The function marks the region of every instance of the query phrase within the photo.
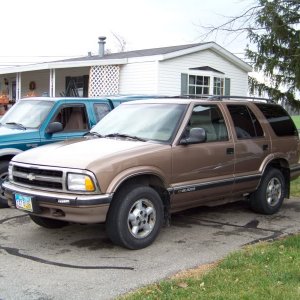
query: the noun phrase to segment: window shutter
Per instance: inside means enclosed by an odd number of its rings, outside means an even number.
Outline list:
[[[188,93],[188,74],[182,73],[181,74],[181,95],[184,96],[182,95],[187,95]]]
[[[229,78],[225,78],[225,88],[224,95],[226,96],[230,96],[230,85],[231,79]]]

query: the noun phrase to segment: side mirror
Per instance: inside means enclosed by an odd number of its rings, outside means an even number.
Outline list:
[[[201,143],[206,141],[207,137],[205,129],[201,128],[192,128],[190,131],[189,136],[180,140],[180,144],[183,145],[194,144]]]
[[[62,131],[63,130],[63,126],[62,123],[58,122],[53,122],[51,123],[50,123],[46,129],[46,133],[49,134],[51,134]]]

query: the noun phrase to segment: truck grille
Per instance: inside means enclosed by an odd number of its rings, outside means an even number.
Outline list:
[[[56,190],[60,190],[60,191],[64,189],[64,185],[65,179],[64,172],[60,170],[47,168],[29,166],[21,165],[13,165],[12,171],[13,181],[18,184],[24,185],[29,187],[33,187],[45,189]]]

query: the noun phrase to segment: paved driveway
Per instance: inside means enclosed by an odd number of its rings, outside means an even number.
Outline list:
[[[299,214],[300,210],[300,201],[293,199],[285,202],[283,207],[278,214],[271,216],[264,216],[255,214],[248,210],[247,204],[243,202],[212,208],[201,208],[174,215],[172,219],[172,225],[163,229],[155,243],[146,249],[135,251],[131,251],[114,246],[106,238],[103,225],[74,225],[58,230],[48,230],[33,224],[25,213],[11,209],[0,209],[0,299],[73,299],[111,299],[120,294],[149,283],[157,281],[184,269],[212,262],[221,258],[244,245],[262,240],[272,239],[287,234],[300,232]]]

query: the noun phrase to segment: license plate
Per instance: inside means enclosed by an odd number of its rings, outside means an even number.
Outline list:
[[[29,196],[24,195],[15,193],[15,196],[16,208],[32,212],[33,210],[32,202],[32,198]]]

